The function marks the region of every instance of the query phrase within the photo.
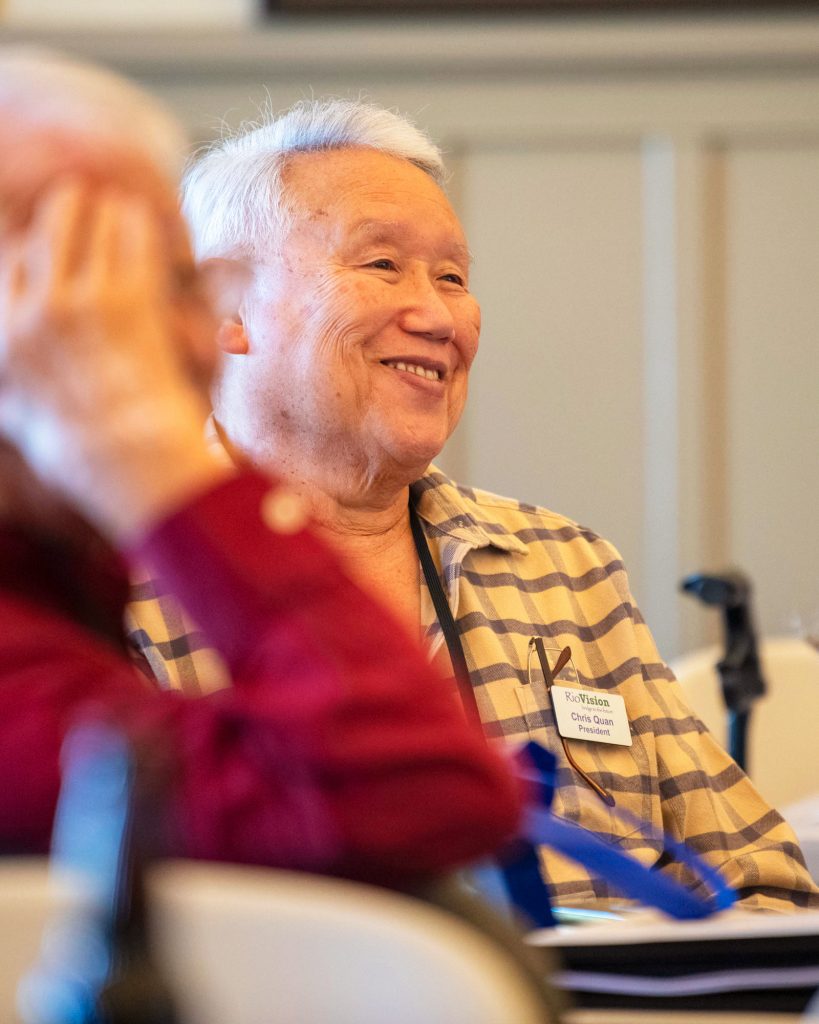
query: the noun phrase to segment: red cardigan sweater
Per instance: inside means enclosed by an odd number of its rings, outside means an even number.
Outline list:
[[[247,472],[202,495],[158,525],[137,550],[185,604],[232,669],[233,686],[196,699],[154,689],[100,626],[119,622],[128,590],[123,564],[105,547],[67,553],[7,524],[0,533],[0,849],[41,851],[47,848],[59,782],[59,750],[65,731],[81,714],[101,714],[122,724],[149,765],[160,766],[164,783],[155,814],[163,821],[161,853],[319,871],[399,885],[491,853],[514,831],[520,812],[520,790],[502,756],[468,726],[449,686],[433,672],[419,647],[387,612],[349,581],[328,549],[307,529],[287,537],[266,527],[259,509],[272,484]]]

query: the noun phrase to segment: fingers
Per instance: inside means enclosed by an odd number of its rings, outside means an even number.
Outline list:
[[[21,348],[42,347],[57,332],[65,334],[83,308],[97,302],[123,282],[122,270],[133,264],[129,258],[119,256],[121,226],[116,207],[120,201],[111,193],[103,193],[92,201],[89,191],[80,181],[68,179],[56,183],[39,202],[28,225],[22,233],[3,241],[0,274],[5,345],[16,343],[18,356]]]
[[[17,238],[0,246],[0,431],[13,440],[42,481],[114,533],[131,530],[169,504],[169,493],[179,496],[186,466],[206,476],[212,469],[202,438],[202,425],[207,411],[199,385],[213,371],[216,330],[185,240],[181,218],[170,219],[164,206],[159,212],[151,199],[110,185],[65,178],[47,192]]]
[[[86,190],[78,180],[69,179],[55,183],[36,208],[31,228],[27,233],[26,269],[30,287],[44,296],[59,291],[64,282],[70,279],[82,262],[87,251],[86,236],[90,201]]]
[[[113,308],[131,303],[153,304],[163,301],[162,273],[166,262],[162,259],[158,218],[143,197],[110,188],[96,188],[93,192],[81,181],[68,181],[57,187],[43,204],[42,215],[35,218],[30,258],[40,266],[47,282],[41,293],[43,297],[49,294],[57,305],[64,300]]]
[[[133,194],[109,192],[100,198],[97,220],[99,241],[94,268],[100,279],[108,286],[116,283],[141,297],[144,302],[168,302],[170,298],[168,258],[163,252],[161,221],[145,199]]]
[[[66,345],[92,341],[95,335],[116,333],[139,310],[150,310],[158,319],[167,318],[167,290],[162,279],[166,264],[161,257],[160,227],[150,206],[141,197],[98,186],[93,191],[80,179],[66,179],[55,184],[40,201],[24,234],[4,244],[4,265],[0,283],[4,300],[6,336],[39,350],[50,344]]]
[[[7,326],[12,336],[29,336],[41,311],[58,312],[64,299],[66,283],[71,280],[82,260],[87,222],[85,197],[79,182],[67,180],[58,183],[48,191],[36,208],[28,227],[16,236],[5,240],[3,246],[6,271],[3,277],[3,295],[6,302]]]
[[[78,399],[99,387],[114,401],[117,387],[156,395],[192,386],[203,399],[216,364],[215,324],[185,239],[181,218],[172,222],[142,195],[66,177],[45,193],[24,231],[0,245],[0,388],[10,384],[53,398],[59,393]]]

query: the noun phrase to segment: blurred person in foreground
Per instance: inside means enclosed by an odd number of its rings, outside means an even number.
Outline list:
[[[214,456],[203,439],[207,390],[216,360],[214,317],[193,262],[175,196],[175,178],[185,143],[175,124],[153,101],[116,76],[56,57],[15,51],[0,53],[0,110],[9,141],[0,168],[0,423],[6,440],[0,452],[0,836],[3,852],[46,850],[59,783],[59,751],[66,729],[85,714],[101,715],[126,729],[151,772],[164,782],[164,825],[156,852],[319,871],[402,886],[490,852],[514,831],[520,810],[519,787],[505,763],[463,719],[462,712],[400,623],[344,575],[332,550],[309,529],[304,503],[289,484],[248,468],[236,469]],[[232,688],[194,698],[160,690],[128,662],[122,623],[128,576],[115,548],[151,567],[195,619],[231,671]]]
[[[468,286],[470,257],[464,232],[443,190],[445,172],[437,146],[404,118],[371,105],[339,100],[307,102],[217,143],[193,162],[184,179],[183,202],[199,262],[234,261],[250,270],[241,300],[218,329],[225,360],[214,394],[213,433],[234,464],[280,473],[364,588],[386,601],[427,644],[429,656],[451,678],[460,643],[479,716],[488,737],[542,742],[560,759],[554,810],[624,848],[645,863],[695,885],[686,869],[665,857],[662,833],[687,842],[720,869],[748,907],[786,910],[819,904],[792,831],[689,709],[634,603],[620,556],[608,542],[560,514],[456,484],[431,464],[459,421],[479,337],[480,309]],[[202,664],[207,681],[213,672],[201,633],[154,580],[142,579],[135,588],[128,629],[165,686],[196,690]],[[545,674],[529,670],[533,639],[540,639],[553,680],[576,691],[576,700],[622,696],[630,745],[597,742],[593,726],[587,739],[566,739],[580,772],[564,756]],[[614,894],[574,863],[544,852],[541,871],[557,904],[590,903]],[[420,560],[428,547],[445,593],[457,641],[446,645]],[[380,630],[372,622],[372,646],[381,644]]]

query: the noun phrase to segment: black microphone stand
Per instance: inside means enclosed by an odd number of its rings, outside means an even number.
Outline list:
[[[758,656],[757,642],[751,610],[751,584],[745,575],[738,571],[730,571],[720,575],[692,574],[681,582],[681,589],[706,604],[723,608],[725,654],[716,666],[720,676],[723,695],[728,712],[728,751],[743,770],[748,771],[747,742],[748,727],[753,703],[767,691]]]

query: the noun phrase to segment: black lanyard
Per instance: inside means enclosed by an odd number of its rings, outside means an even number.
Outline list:
[[[410,521],[415,544],[430,594],[446,643],[455,674],[459,692],[468,720],[473,724],[480,728],[480,717],[461,640],[459,629],[451,610],[435,565],[419,518],[414,505],[410,501],[409,510]]]

